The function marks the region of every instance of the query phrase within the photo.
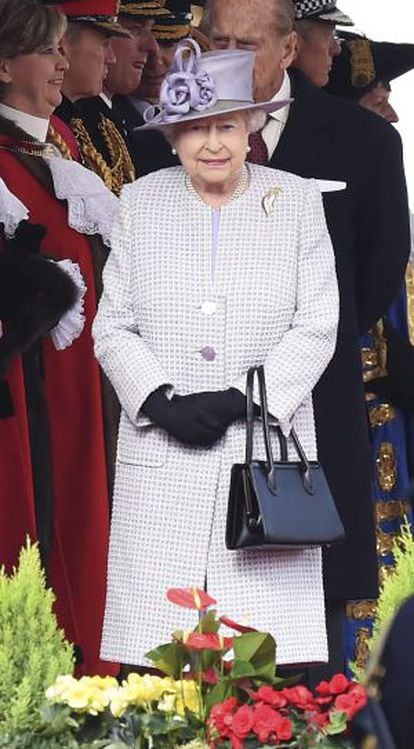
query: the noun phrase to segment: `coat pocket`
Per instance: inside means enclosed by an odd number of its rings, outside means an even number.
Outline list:
[[[119,431],[117,457],[118,462],[140,466],[151,467],[159,467],[165,464],[167,459],[168,445],[168,434],[159,428],[151,424],[146,426],[138,427],[127,417],[125,413],[122,413]]]

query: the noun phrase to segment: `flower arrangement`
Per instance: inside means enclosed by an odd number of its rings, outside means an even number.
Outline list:
[[[364,688],[339,673],[330,682],[321,682],[313,693],[293,679],[287,682],[278,678],[275,671],[275,643],[271,635],[238,624],[210,609],[216,602],[206,592],[196,589],[172,589],[167,592],[169,601],[193,609],[198,613],[198,623],[193,631],[175,631],[171,642],[159,646],[146,655],[162,675],[132,673],[120,684],[114,678],[59,676],[46,693],[47,703],[43,712],[43,736],[57,739],[63,729],[70,730],[73,743],[66,745],[85,749],[178,749],[252,749],[275,746],[302,749],[348,747],[347,728],[352,716],[367,702]],[[230,638],[220,633],[222,623],[236,632]]]

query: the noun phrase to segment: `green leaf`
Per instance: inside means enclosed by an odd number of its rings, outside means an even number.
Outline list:
[[[166,674],[176,679],[179,678],[183,668],[188,662],[188,655],[185,648],[182,643],[177,643],[173,642],[159,646],[146,654],[146,657],[151,660],[155,667],[162,671]]]
[[[224,679],[212,687],[209,691],[205,699],[205,704],[207,716],[214,705],[224,701],[228,698],[236,695],[237,691],[231,680]]]
[[[240,668],[240,662],[249,663],[254,670],[254,677],[260,677],[266,681],[273,681],[275,676],[276,650],[276,644],[274,639],[269,633],[257,632],[246,633],[234,638],[233,646],[235,657],[234,665],[232,673]]]
[[[347,725],[347,716],[345,712],[341,711],[332,711],[329,724],[325,728],[325,732],[329,735],[337,735],[342,733],[346,731]]]
[[[199,627],[196,627],[194,631],[200,631],[200,628],[202,633],[207,633],[211,632],[216,633],[219,631],[220,626],[220,622],[217,617],[217,612],[214,610],[209,610],[205,615],[201,617]]]

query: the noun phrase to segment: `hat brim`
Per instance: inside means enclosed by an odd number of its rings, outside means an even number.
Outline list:
[[[134,129],[136,131],[148,130],[153,129],[162,131],[185,122],[194,121],[200,119],[210,118],[216,115],[229,114],[238,112],[259,111],[270,113],[279,110],[292,102],[292,99],[285,99],[285,100],[254,103],[250,102],[239,102],[232,100],[224,100],[217,102],[214,106],[207,110],[201,111],[192,111],[184,115],[179,119],[172,122],[164,122],[155,118],[145,124]]]
[[[350,17],[337,8],[330,11],[323,12],[317,15],[307,16],[299,20],[306,20],[323,21],[343,26],[354,26],[354,23]]]
[[[79,18],[79,22],[87,24],[93,28],[101,31],[108,36],[120,37],[125,38],[131,38],[131,33],[125,28],[117,22],[93,21],[88,20],[83,21]],[[77,19],[69,18],[69,21]]]
[[[141,4],[137,3],[128,5],[124,5],[121,3],[118,14],[119,18],[126,18],[132,20],[136,19],[159,20],[162,22],[163,18],[171,18],[172,14],[165,8],[158,3],[147,2]]]

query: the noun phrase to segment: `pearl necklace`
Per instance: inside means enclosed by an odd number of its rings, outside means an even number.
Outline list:
[[[244,163],[242,170],[240,178],[238,183],[228,202],[231,202],[235,199],[239,198],[245,193],[248,188],[250,179],[250,174],[248,166]],[[185,179],[185,185],[187,189],[197,200],[205,205],[208,205],[201,197],[194,186],[191,180],[191,177],[186,172]],[[208,207],[214,207],[213,205]]]

